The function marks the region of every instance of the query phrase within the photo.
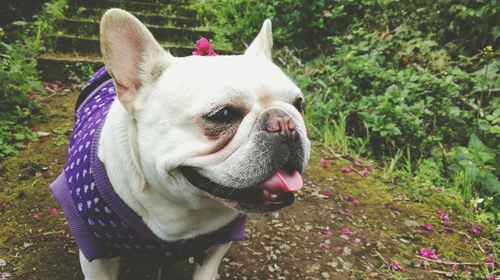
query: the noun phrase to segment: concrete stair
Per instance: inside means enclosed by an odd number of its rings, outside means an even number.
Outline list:
[[[200,22],[194,17],[176,16],[167,16],[155,13],[134,12],[134,15],[140,19],[143,23],[148,24],[162,26],[190,27],[195,27],[200,26]],[[98,22],[106,10],[106,9],[89,8],[81,7],[77,8],[75,7],[71,7],[67,9],[67,14],[73,15],[73,19],[84,19],[96,21]]]
[[[187,16],[192,16],[196,14],[195,10],[188,5],[177,4],[173,4],[169,5],[164,3],[169,1],[161,1],[161,3],[157,3],[152,1],[140,1],[118,0],[70,0],[69,3],[70,6],[85,7],[89,7],[103,9],[107,9],[117,7],[130,11],[139,11],[149,13],[153,13],[175,11],[176,15]]]
[[[84,81],[94,71],[103,65],[101,56],[98,36],[99,30],[99,22],[102,15],[109,8],[117,7],[130,11],[145,23],[162,46],[176,56],[186,56],[191,55],[196,41],[201,37],[213,39],[214,35],[198,18],[195,10],[190,5],[188,1],[176,0],[172,1],[158,0],[69,0],[68,7],[63,18],[56,22],[55,31],[45,37],[49,51],[38,58],[38,67],[46,81],[63,80],[72,74]],[[221,49],[216,47],[217,54],[235,54],[232,49]]]

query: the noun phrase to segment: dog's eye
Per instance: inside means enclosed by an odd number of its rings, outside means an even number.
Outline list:
[[[238,110],[229,106],[224,107],[213,114],[208,116],[207,119],[213,122],[221,124],[228,124],[233,123],[241,119],[242,115],[241,111]]]
[[[296,98],[293,104],[296,109],[301,113],[303,113],[303,98],[301,97],[297,97],[299,98]]]

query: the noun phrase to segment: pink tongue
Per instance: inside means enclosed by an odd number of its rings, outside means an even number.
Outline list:
[[[303,181],[302,177],[299,172],[295,171],[292,175],[281,171],[278,171],[268,180],[263,184],[268,188],[272,190],[275,189],[280,189],[286,192],[294,192],[300,190],[303,186]]]

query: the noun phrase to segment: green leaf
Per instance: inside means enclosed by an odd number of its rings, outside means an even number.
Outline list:
[[[15,139],[18,140],[25,140],[26,138],[26,136],[25,135],[20,133],[16,133],[14,136]]]
[[[491,126],[488,121],[484,120],[479,120],[478,123],[479,129],[484,130],[482,131],[486,131],[490,130]]]
[[[481,174],[477,181],[479,190],[486,195],[491,196],[500,196],[500,181],[493,174],[489,173],[484,173],[486,174]]]
[[[468,148],[469,150],[478,151],[485,149],[485,147],[482,141],[474,134],[473,133],[470,137],[468,145]]]

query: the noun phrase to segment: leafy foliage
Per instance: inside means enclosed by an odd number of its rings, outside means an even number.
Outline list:
[[[204,10],[212,10],[204,15],[208,21],[218,27],[218,34],[239,47],[249,43],[258,30],[259,24],[266,18],[271,18],[274,25],[274,35],[276,46],[287,46],[299,49],[303,57],[312,57],[321,52],[329,54],[334,49],[329,46],[329,38],[333,36],[343,36],[355,33],[355,28],[362,26],[369,30],[384,30],[389,32],[401,26],[409,26],[413,30],[427,34],[436,39],[440,45],[445,45],[454,51],[455,55],[463,54],[467,55],[474,53],[486,45],[498,45],[500,38],[500,28],[497,23],[499,6],[497,1],[450,0],[436,1],[422,1],[380,0],[376,1],[364,0],[346,0],[328,1],[324,0],[308,1],[300,1],[282,0],[278,1],[264,0],[249,1],[239,0],[209,0],[204,3]]]
[[[268,17],[273,20],[275,45],[291,47],[300,58],[313,59],[304,65],[295,61],[288,51],[281,51],[277,61],[285,65],[288,71],[307,95],[308,105],[305,115],[313,136],[342,153],[346,153],[346,138],[352,151],[368,156],[372,155],[383,160],[396,157],[389,166],[390,174],[398,165],[404,178],[414,177],[425,186],[442,185],[454,186],[468,204],[478,196],[491,197],[490,207],[500,209],[500,200],[498,184],[499,168],[496,156],[499,152],[498,143],[500,136],[500,73],[499,52],[492,46],[499,46],[500,29],[496,23],[499,4],[495,1],[450,0],[413,2],[393,0],[367,1],[363,0],[315,1],[237,1],[213,0],[209,2],[221,34],[228,40],[239,44],[239,38],[248,43],[257,32],[263,19]]]
[[[58,17],[62,15],[61,10],[66,6],[66,0],[58,0],[46,4],[44,10],[33,25],[22,32],[22,36],[12,41],[0,28],[0,84],[3,84],[0,88],[0,129],[0,159],[15,154],[16,150],[22,148],[24,142],[30,139],[34,139],[35,135],[29,127],[32,122],[40,118],[41,112],[34,97],[34,93],[44,93],[45,89],[41,81],[36,68],[36,58],[43,49],[43,35],[52,26],[52,22]],[[13,37],[19,36],[19,34],[15,34]]]
[[[38,107],[32,98],[33,91],[43,92],[44,88],[38,77],[36,69],[36,62],[32,57],[32,49],[18,44],[9,44],[3,43],[0,47],[2,53],[0,63],[0,82],[3,86],[0,89],[0,97],[2,101],[0,104],[0,158],[14,154],[16,150],[22,147],[22,143],[26,140],[34,137],[30,129],[25,127],[31,120],[33,115],[37,115]]]

